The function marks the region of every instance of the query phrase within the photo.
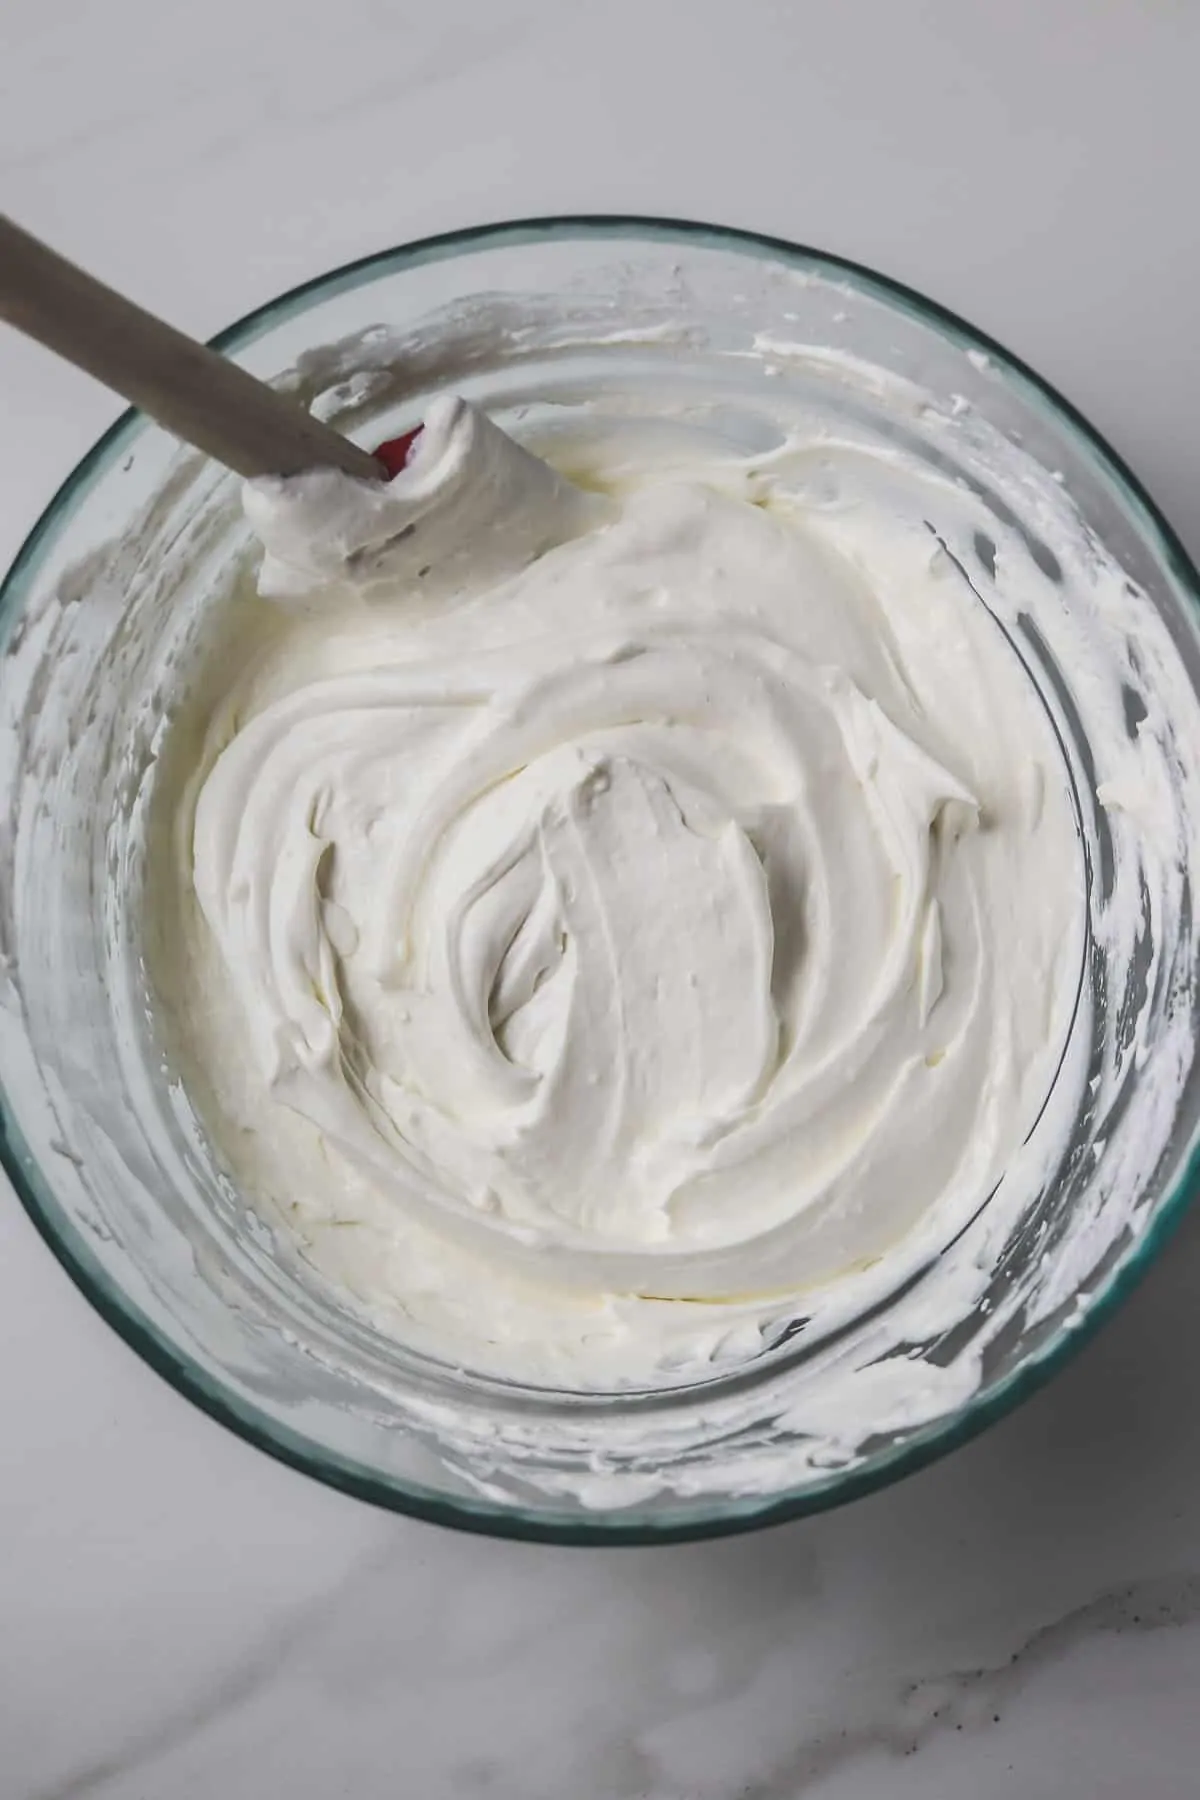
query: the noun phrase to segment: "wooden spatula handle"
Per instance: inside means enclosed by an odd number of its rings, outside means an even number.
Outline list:
[[[109,386],[173,433],[243,476],[292,475],[323,467],[334,467],[364,479],[384,479],[386,473],[371,455],[244,370],[112,291],[0,214],[0,317]]]

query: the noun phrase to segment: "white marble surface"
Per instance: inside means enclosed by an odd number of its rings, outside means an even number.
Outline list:
[[[910,1800],[1186,1800],[1200,1792],[1200,1426],[1196,1402],[1200,1215],[1191,1221],[1125,1311],[1051,1388],[964,1453],[850,1510],[741,1540],[661,1551],[567,1552],[468,1539],[371,1511],[275,1465],[194,1412],[111,1335],[63,1277],[10,1197],[0,1195],[0,1791],[1,1800],[394,1800]],[[575,209],[677,212],[759,227],[843,251],[919,284],[1008,342],[1069,392],[1126,453],[1200,553],[1200,361],[1197,354],[1200,7],[1185,0],[728,0],[607,0],[605,5],[484,0],[211,0],[193,9],[165,0],[4,0],[0,25],[0,204],[184,326],[202,334],[320,268],[423,232],[514,213]],[[115,409],[106,395],[10,335],[0,334],[0,557],[6,560],[52,488]]]

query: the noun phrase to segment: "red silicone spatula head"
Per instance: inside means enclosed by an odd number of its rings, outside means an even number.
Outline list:
[[[376,460],[385,468],[389,481],[406,466],[416,440],[420,435],[423,427],[419,425],[406,433],[379,445],[374,453]]]

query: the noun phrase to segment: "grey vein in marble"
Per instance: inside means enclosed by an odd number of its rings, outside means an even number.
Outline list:
[[[918,1755],[937,1736],[952,1731],[985,1730],[1000,1719],[1044,1668],[1070,1655],[1086,1638],[1098,1633],[1150,1632],[1187,1626],[1200,1621],[1200,1575],[1184,1574],[1147,1578],[1102,1596],[1042,1626],[1014,1650],[1005,1662],[985,1667],[952,1670],[902,1686],[878,1719],[833,1725],[798,1744],[793,1754],[766,1774],[737,1789],[736,1800],[798,1800],[817,1793],[832,1773],[876,1750],[903,1757]]]

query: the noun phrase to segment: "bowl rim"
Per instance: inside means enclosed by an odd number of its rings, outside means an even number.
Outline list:
[[[928,1425],[852,1470],[835,1471],[800,1491],[681,1504],[658,1522],[617,1507],[568,1521],[549,1511],[442,1494],[317,1445],[235,1394],[192,1359],[122,1291],[54,1197],[52,1184],[26,1145],[14,1109],[0,1085],[0,1163],[37,1232],[92,1307],[145,1362],[208,1416],[284,1464],[355,1498],[437,1524],[501,1538],[583,1546],[660,1544],[731,1535],[805,1516],[866,1496],[929,1465],[1001,1419],[1061,1369],[1115,1312],[1166,1244],[1200,1185],[1200,1145],[1193,1146],[1144,1230],[1069,1321],[1004,1377],[979,1391],[962,1411]],[[1177,535],[1137,476],[1085,416],[1017,355],[937,301],[858,261],[790,240],[731,226],[654,215],[574,213],[528,217],[454,229],[375,252],[307,280],[244,315],[209,340],[215,350],[234,352],[318,298],[329,298],[386,274],[476,250],[535,243],[546,238],[687,243],[777,262],[840,281],[915,317],[965,349],[986,355],[1006,377],[1059,417],[1100,463],[1136,516],[1151,546],[1200,613],[1200,575]],[[61,521],[150,421],[132,407],[121,414],[68,473],[26,536],[0,586],[0,634],[19,616],[25,593]]]

